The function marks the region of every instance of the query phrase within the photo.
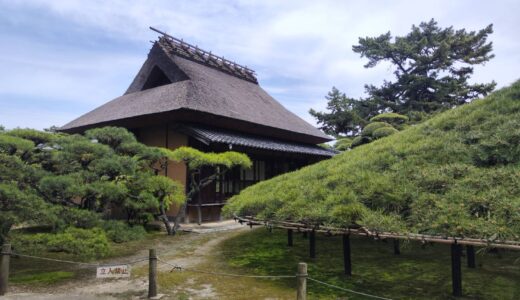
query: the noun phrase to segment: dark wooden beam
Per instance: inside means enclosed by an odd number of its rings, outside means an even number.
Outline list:
[[[310,232],[309,244],[309,248],[310,258],[316,258],[316,248],[315,242],[316,244],[315,237],[315,232],[314,230]]]
[[[293,231],[292,229],[288,229],[287,231],[288,237],[288,246],[293,246]]]
[[[466,247],[467,263],[467,267],[470,268],[474,268],[476,267],[475,256],[475,251],[474,246],[469,245],[467,246]]]
[[[461,258],[462,246],[459,244],[451,244],[451,259],[452,267],[451,265],[452,275],[452,290],[453,296],[458,297],[462,297],[462,279],[461,262]]]
[[[343,236],[342,234],[343,249],[344,269],[344,274],[350,276],[352,275],[351,258],[350,236],[349,234],[348,234],[344,234]]]
[[[401,251],[400,253],[400,243],[398,239],[393,239],[393,244],[394,254],[396,255],[400,255]]]

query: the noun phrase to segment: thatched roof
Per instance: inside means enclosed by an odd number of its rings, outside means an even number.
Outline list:
[[[265,127],[267,133],[269,128],[284,132],[288,135],[302,136],[308,142],[318,143],[330,140],[327,136],[285,108],[258,85],[253,72],[249,69],[207,57],[185,47],[166,37],[161,37],[153,46],[146,61],[125,94],[93,110],[63,126],[60,130],[74,132],[91,127],[112,124],[125,119],[132,119],[180,110],[193,111],[248,123],[261,128]]]

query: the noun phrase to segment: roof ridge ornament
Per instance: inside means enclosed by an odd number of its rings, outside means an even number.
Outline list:
[[[180,56],[199,62],[229,74],[254,83],[258,83],[256,76],[255,71],[247,67],[227,59],[222,56],[218,56],[209,51],[204,50],[198,47],[188,43],[181,39],[176,38],[164,32],[153,27],[148,27],[152,30],[163,35],[159,38],[159,42],[167,42],[170,49]]]

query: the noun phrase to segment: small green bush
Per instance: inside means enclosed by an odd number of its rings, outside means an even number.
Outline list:
[[[89,229],[100,226],[101,220],[100,216],[96,213],[88,210],[75,208],[63,207],[57,207],[57,214],[59,217],[52,226],[59,230],[63,230],[68,227],[72,226],[80,228]]]
[[[139,225],[130,226],[125,223],[121,221],[110,220],[103,222],[102,226],[105,231],[108,238],[114,242],[119,243],[126,242],[134,240],[140,240],[144,238],[146,234],[144,227]]]
[[[370,122],[385,122],[395,126],[403,124],[409,121],[409,119],[407,116],[396,113],[382,113],[370,119]]]
[[[351,147],[352,143],[353,140],[351,138],[345,137],[337,140],[334,145],[334,149],[340,151],[345,151],[349,149]]]
[[[18,252],[25,253],[29,253],[43,255],[42,252],[62,252],[76,255],[86,259],[98,258],[106,256],[109,252],[109,244],[105,233],[101,228],[85,229],[69,227],[65,231],[58,233],[19,234],[13,237],[12,242],[14,247]]]
[[[392,135],[393,134],[398,132],[398,130],[392,127],[384,127],[374,130],[374,131],[372,135],[374,139],[377,139]]]
[[[41,131],[33,129],[26,129],[16,128],[9,131],[8,134],[9,135],[21,138],[32,141],[35,145],[52,142],[56,137],[56,134]]]
[[[371,142],[373,140],[369,137],[365,136],[358,136],[353,139],[351,144],[351,148],[354,148],[361,145],[366,144]]]
[[[368,137],[372,136],[373,132],[377,129],[385,127],[389,127],[393,128],[392,125],[389,124],[384,122],[373,122],[364,127],[361,133],[362,136],[368,136]]]

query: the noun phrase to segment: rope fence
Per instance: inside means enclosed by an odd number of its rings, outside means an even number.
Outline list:
[[[159,258],[157,259],[164,264],[165,264],[170,266],[174,268],[170,272],[177,271],[186,271],[190,272],[207,274],[221,276],[233,277],[254,278],[265,278],[269,279],[288,278],[296,278],[296,275],[251,275],[235,274],[218,272],[206,271],[198,269],[183,267],[182,267],[178,265],[172,264]]]
[[[387,298],[373,295],[348,289],[334,285],[328,283],[309,277],[307,277],[308,280],[327,286],[333,288],[351,293],[352,293],[368,297],[370,298],[388,300],[392,300],[389,298]]]
[[[309,277],[307,273],[307,263],[300,263],[298,266],[298,272],[293,275],[258,275],[236,274],[223,272],[211,271],[177,265],[162,259],[156,254],[155,249],[150,249],[149,257],[144,257],[125,262],[103,263],[89,263],[31,255],[12,252],[9,244],[2,245],[0,272],[0,296],[7,294],[10,257],[19,257],[70,264],[86,267],[100,268],[127,265],[132,265],[149,260],[149,280],[148,297],[153,298],[157,296],[157,261],[172,268],[169,272],[181,271],[218,276],[241,278],[270,279],[287,279],[291,278],[297,280],[297,300],[306,300],[307,288],[307,280],[332,288],[345,292],[351,293],[375,299],[391,300],[388,298],[382,297],[341,287]],[[122,277],[130,277],[129,273]]]
[[[56,259],[44,257],[30,255],[17,253],[18,252],[13,252],[9,255],[16,257],[23,257],[42,260],[58,262],[63,263],[73,264],[86,266],[91,267],[99,267],[115,265],[131,265],[135,264],[139,262],[146,261],[149,259],[146,257],[131,261],[127,262],[109,263],[104,264],[102,263],[95,263],[97,264],[72,261],[68,260]]]

